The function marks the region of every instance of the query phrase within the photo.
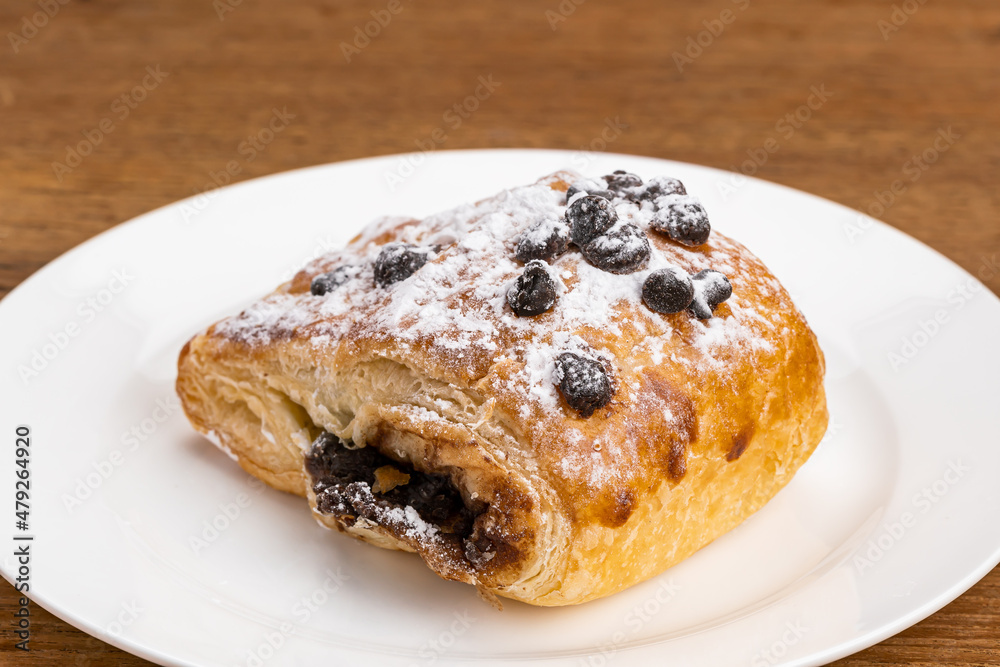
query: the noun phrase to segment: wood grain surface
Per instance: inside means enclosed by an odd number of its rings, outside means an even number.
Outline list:
[[[444,0],[176,0],[168,3],[115,0],[6,0],[0,9],[0,296],[58,255],[119,222],[205,189],[232,163],[236,181],[319,163],[416,150],[439,127],[447,130],[437,148],[544,147],[643,154],[738,170],[744,165],[759,176],[866,211],[928,244],[973,273],[1000,254],[1000,5],[994,0],[925,1],[796,0],[630,1],[584,0],[448,2]],[[835,665],[1000,665],[1000,570],[995,570],[960,598],[913,628]],[[31,652],[15,651],[12,619],[18,596],[7,582],[0,583],[0,665],[96,666],[149,664],[93,638],[33,606]],[[444,115],[474,92],[480,77],[492,77],[497,89],[456,125]],[[269,123],[275,109],[291,117],[270,143],[242,144]],[[376,36],[345,49],[374,16],[389,19]],[[928,164],[912,161],[933,147],[941,132],[952,137]],[[1000,293],[1000,271],[984,281]]]

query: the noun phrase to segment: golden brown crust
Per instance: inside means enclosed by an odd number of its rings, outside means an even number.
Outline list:
[[[486,591],[540,605],[572,604],[611,594],[665,570],[744,520],[783,487],[816,447],[826,429],[823,357],[812,332],[784,289],[757,258],[739,244],[714,231],[706,245],[692,250],[652,232],[653,261],[695,272],[708,267],[723,271],[733,283],[733,297],[704,322],[685,312],[664,316],[648,310],[636,296],[644,271],[628,276],[603,275],[572,251],[554,263],[563,286],[554,310],[533,318],[517,318],[503,304],[503,291],[521,270],[510,258],[516,238],[537,216],[558,213],[571,175],[558,173],[538,184],[422,221],[386,221],[370,227],[343,251],[320,258],[255,306],[195,337],[181,352],[177,388],[192,424],[232,451],[244,469],[277,488],[313,498],[302,465],[303,450],[322,430],[381,450],[424,471],[450,473],[460,489],[490,503],[483,521],[498,548],[493,560],[472,566],[458,547],[374,525],[345,526],[318,515],[320,521],[382,546],[418,551],[441,576],[473,583]],[[614,370],[614,399],[587,419],[578,416],[555,389],[552,379],[553,356],[563,349],[590,349]],[[375,287],[368,266],[382,244],[396,240],[441,246],[436,256],[410,279],[388,288]],[[352,283],[326,298],[309,295],[311,278],[344,264],[362,266]]]

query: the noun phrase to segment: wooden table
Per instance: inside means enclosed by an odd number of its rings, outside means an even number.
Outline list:
[[[867,2],[856,0],[726,0],[691,2],[553,0],[549,3],[417,1],[191,0],[156,3],[113,0],[9,0],[0,9],[0,181],[0,295],[6,293],[59,254],[117,223],[202,190],[235,160],[236,181],[313,164],[413,150],[447,121],[443,115],[475,91],[480,77],[492,77],[497,89],[454,128],[454,117],[439,148],[498,147],[591,148],[664,157],[728,169],[739,169],[873,213],[973,271],[1000,252],[1000,5],[990,0]],[[841,665],[1000,665],[1000,568],[944,609],[886,642],[837,663]],[[10,622],[17,597],[5,582],[0,587],[0,664],[88,666],[147,664],[73,628],[35,606],[30,654],[14,651]],[[270,144],[242,144],[268,123],[275,108],[293,115]],[[911,162],[950,130],[952,139],[931,165]],[[1000,293],[1000,274],[986,283]]]

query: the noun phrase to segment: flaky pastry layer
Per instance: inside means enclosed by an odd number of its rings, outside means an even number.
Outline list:
[[[382,547],[416,552],[442,577],[474,584],[482,592],[540,605],[570,605],[612,594],[666,570],[742,522],[785,486],[821,440],[827,425],[823,356],[812,331],[776,278],[742,245],[714,231],[705,245],[692,249],[648,231],[652,254],[647,270],[628,275],[611,275],[590,265],[579,253],[568,252],[552,263],[560,284],[555,308],[537,317],[516,317],[505,303],[506,290],[523,268],[512,256],[518,237],[541,216],[562,216],[573,174],[558,173],[535,184],[419,221],[387,219],[372,224],[343,250],[319,258],[254,306],[192,338],[180,354],[177,389],[191,423],[231,454],[246,471],[278,489],[307,497],[319,522]],[[372,447],[415,470],[447,476],[468,504],[481,506],[476,522],[496,547],[488,561],[475,563],[431,526],[345,518],[321,512],[303,461],[312,441],[325,431],[356,447]],[[734,293],[707,321],[683,312],[665,316],[651,311],[639,299],[644,274],[670,264],[693,274],[708,267],[726,273]],[[589,350],[613,369],[614,398],[586,419],[570,408],[555,386],[554,359],[564,350]],[[386,288],[375,285],[371,266],[380,249],[393,240],[436,249],[430,261],[407,279]],[[341,266],[358,267],[350,282],[323,297],[309,294],[312,278]],[[649,209],[622,201],[618,213],[648,229]]]

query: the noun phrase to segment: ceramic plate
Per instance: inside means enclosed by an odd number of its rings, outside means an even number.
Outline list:
[[[340,664],[417,665],[530,663],[534,665],[818,665],[867,647],[924,618],[963,592],[1000,562],[1000,350],[1000,302],[974,277],[906,235],[839,205],[780,186],[698,166],[633,156],[507,149],[383,157],[305,169],[242,183],[153,211],[90,240],[39,271],[0,302],[0,435],[5,522],[2,572],[9,581],[19,576],[14,549],[30,543],[30,594],[35,602],[102,640],[164,665],[235,666]],[[177,353],[190,335],[269,292],[314,256],[342,245],[371,219],[384,214],[428,214],[527,182],[564,167],[595,177],[621,167],[639,174],[678,176],[705,204],[715,228],[748,245],[784,283],[818,335],[827,360],[831,428],[818,450],[787,487],[748,521],[661,576],[609,598],[572,608],[537,608],[510,601],[500,613],[480,601],[470,586],[441,581],[412,555],[383,551],[318,527],[301,499],[265,488],[188,427],[173,391]],[[27,530],[18,530],[14,513],[17,428],[30,432],[30,511]],[[977,271],[984,280],[1000,270],[995,257],[984,256]]]

